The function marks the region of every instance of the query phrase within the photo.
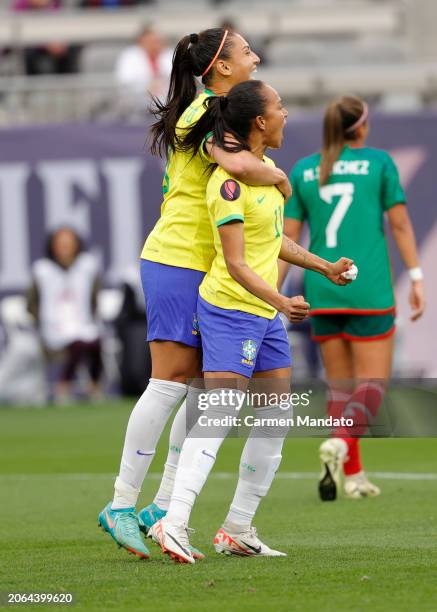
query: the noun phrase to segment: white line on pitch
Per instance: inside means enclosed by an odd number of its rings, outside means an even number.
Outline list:
[[[35,479],[40,479],[72,481],[108,480],[115,479],[116,475],[105,473],[41,473],[39,474],[0,474],[0,480],[4,480],[27,481]],[[419,481],[437,481],[437,473],[413,473],[391,472],[368,472],[369,475],[379,479],[388,480]],[[319,472],[279,472],[276,476],[277,479],[284,480],[313,480],[319,477]],[[216,479],[225,480],[236,479],[238,474],[227,472],[213,472],[210,477]],[[148,474],[147,478],[153,480],[161,480],[161,473],[153,472]]]

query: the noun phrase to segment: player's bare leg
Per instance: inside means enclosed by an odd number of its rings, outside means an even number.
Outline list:
[[[349,381],[353,380],[354,372],[351,343],[343,338],[331,338],[320,343],[320,349],[324,367],[328,381],[332,382],[339,381]]]
[[[351,342],[350,347],[353,361],[354,375],[356,379],[360,380],[375,379],[388,380],[391,374],[392,367],[394,340],[394,333],[388,337],[383,339],[364,342]]]
[[[152,362],[152,378],[171,381],[186,384],[188,378],[202,378],[201,367],[201,351],[197,348],[185,345],[177,342],[167,341],[154,341],[150,343],[150,347]]]

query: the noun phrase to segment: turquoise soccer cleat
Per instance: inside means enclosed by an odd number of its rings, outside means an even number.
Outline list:
[[[138,514],[139,527],[142,532],[147,536],[149,530],[157,521],[161,519],[166,515],[167,511],[160,508],[154,503],[151,504],[142,509]]]
[[[118,510],[111,510],[112,502],[109,502],[105,508],[99,514],[98,524],[112,537],[119,546],[124,548],[131,553],[144,559],[148,559],[150,554],[141,537],[138,518],[133,508]]]
[[[157,543],[156,540],[148,533],[151,527],[166,515],[167,511],[160,508],[154,503],[152,503],[144,508],[138,513],[139,527],[143,533]],[[194,559],[200,560],[205,558],[205,555],[199,550],[190,544],[188,547]]]

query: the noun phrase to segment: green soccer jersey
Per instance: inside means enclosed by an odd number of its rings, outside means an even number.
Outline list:
[[[401,186],[396,166],[388,153],[372,148],[353,148],[345,146],[335,164],[327,185],[320,187],[319,179],[320,152],[297,162],[292,170],[290,177],[294,193],[285,207],[285,217],[308,221],[310,232],[310,251],[332,262],[343,256],[353,259],[359,270],[358,278],[346,287],[336,286],[320,274],[305,270],[305,296],[311,305],[312,314],[348,312],[357,314],[389,312],[394,309],[394,299],[388,250],[384,230],[384,212],[399,203],[405,203],[405,195]]]

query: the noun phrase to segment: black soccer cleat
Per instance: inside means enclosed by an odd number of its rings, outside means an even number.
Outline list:
[[[327,464],[324,464],[325,468],[325,472],[324,476],[320,479],[318,487],[319,495],[321,501],[335,501],[337,497],[337,485],[335,481]]]

